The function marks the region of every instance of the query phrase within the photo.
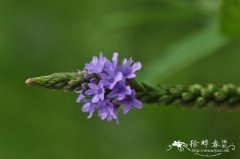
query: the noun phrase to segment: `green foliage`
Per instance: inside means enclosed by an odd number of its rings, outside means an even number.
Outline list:
[[[240,1],[238,0],[223,0],[221,12],[221,28],[223,32],[229,35],[234,36],[239,36],[240,34]]]

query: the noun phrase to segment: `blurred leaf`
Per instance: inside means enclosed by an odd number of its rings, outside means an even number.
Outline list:
[[[240,0],[224,0],[222,5],[222,9],[221,14],[222,14],[221,21],[221,28],[223,32],[228,34],[231,35],[240,35]]]
[[[158,57],[155,57],[153,61],[145,68],[145,73],[143,73],[143,75],[147,72],[148,76],[144,76],[144,81],[155,82],[165,79],[172,74],[181,69],[187,66],[188,66],[196,61],[209,55],[215,53],[215,50],[216,51],[224,46],[229,43],[230,39],[218,33],[218,26],[217,22],[214,22],[214,23],[210,25],[204,29],[182,40],[177,44],[167,50],[166,51],[165,53]]]

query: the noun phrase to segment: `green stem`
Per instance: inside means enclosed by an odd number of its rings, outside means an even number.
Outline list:
[[[211,84],[201,85],[197,84],[191,85],[175,85],[171,86],[165,85],[160,85],[153,87],[145,83],[139,83],[134,80],[127,80],[128,84],[137,91],[137,98],[143,102],[143,103],[152,104],[176,105],[192,107],[201,107],[210,105],[223,108],[224,106],[227,108],[234,108],[240,105],[240,87],[232,84],[225,84],[221,85]],[[26,81],[26,84],[39,87],[46,88],[54,90],[75,91],[80,90],[82,83],[86,82],[89,80],[83,77],[84,71],[73,72],[67,73],[56,73],[46,76],[31,78]]]

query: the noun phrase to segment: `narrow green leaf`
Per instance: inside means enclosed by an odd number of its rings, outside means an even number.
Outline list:
[[[145,67],[145,72],[143,75],[147,72],[148,76],[143,76],[143,80],[149,82],[159,82],[159,80],[165,79],[177,71],[182,69],[198,60],[216,52],[219,49],[223,47],[229,43],[231,39],[230,39],[219,33],[218,24],[216,20],[215,22],[208,26],[202,30],[190,36],[176,44],[172,47],[168,49],[165,53],[158,57],[154,57],[154,59],[149,65]]]

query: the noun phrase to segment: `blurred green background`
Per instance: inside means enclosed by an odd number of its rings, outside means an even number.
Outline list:
[[[120,125],[101,120],[95,116],[90,120],[85,119],[87,115],[81,112],[81,105],[74,103],[78,94],[73,93],[55,92],[26,86],[24,82],[28,78],[58,72],[74,71],[83,67],[86,62],[90,61],[92,56],[97,55],[101,52],[111,58],[113,51],[119,51],[120,58],[132,57],[143,64],[142,70],[138,72],[137,80],[148,82],[152,84],[162,83],[171,84],[212,83],[231,83],[240,84],[240,71],[239,67],[240,55],[239,35],[240,31],[240,0],[183,0],[179,1],[163,0],[71,0],[23,0],[19,1],[9,0],[1,0],[0,5],[0,86],[1,93],[0,102],[0,159],[41,159],[45,158],[58,159],[91,159],[95,158],[106,159],[119,159],[200,158],[189,152],[166,151],[167,146],[175,140],[187,142],[193,139],[200,140],[204,139],[215,140],[226,139],[236,145],[236,150],[215,158],[226,158],[237,159],[240,155],[240,144],[239,111],[226,112],[190,109],[179,109],[173,106],[169,107],[150,105],[145,105],[142,110],[132,109],[128,115],[120,117]]]

